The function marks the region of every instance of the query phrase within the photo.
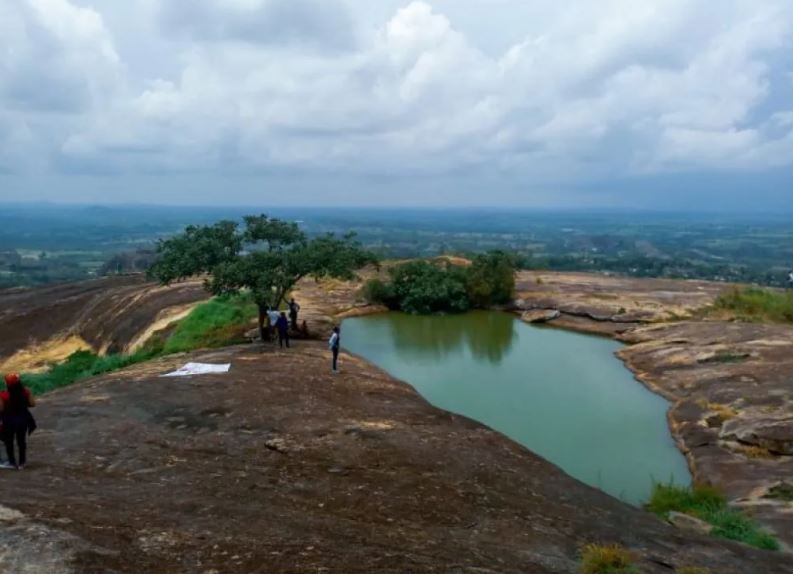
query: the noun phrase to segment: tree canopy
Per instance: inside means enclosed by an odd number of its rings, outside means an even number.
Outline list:
[[[452,313],[464,312],[473,308],[487,309],[495,305],[506,305],[512,300],[515,284],[514,276],[516,263],[513,257],[501,250],[475,256],[469,266],[456,265],[448,261],[438,260],[434,261],[414,260],[391,267],[388,271],[390,280],[386,282],[378,279],[369,280],[363,293],[369,301],[414,314]]]
[[[205,286],[209,292],[215,295],[235,294],[243,290],[249,291],[259,309],[259,327],[262,332],[265,312],[268,307],[277,308],[297,283],[304,277],[354,279],[356,270],[375,260],[372,254],[361,247],[352,233],[339,237],[331,234],[309,239],[296,223],[262,215],[244,217],[244,227],[233,221],[221,221],[213,225],[187,227],[182,234],[157,242],[158,259],[149,269],[149,275],[165,284],[195,276],[206,275]]]
[[[508,304],[512,299],[515,286],[515,273],[517,262],[514,256],[503,251],[493,251],[477,255],[468,269],[466,279],[467,291],[473,307],[486,308],[492,305],[501,305]]]

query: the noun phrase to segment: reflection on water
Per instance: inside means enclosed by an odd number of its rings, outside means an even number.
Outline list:
[[[388,322],[391,337],[398,350],[412,356],[422,356],[438,360],[442,360],[449,355],[456,354],[466,347],[476,359],[488,360],[492,363],[499,363],[510,349],[515,338],[515,322],[510,315],[499,313],[473,312],[466,315],[434,316],[414,316],[392,313]]]
[[[420,317],[394,313],[345,320],[342,330],[342,345],[415,387],[429,402],[449,411],[463,414],[498,430],[587,483],[635,504],[647,499],[653,480],[687,483],[689,476],[685,461],[673,443],[665,417],[668,404],[635,381],[623,364],[613,355],[620,345],[611,340],[527,325],[504,313],[475,312],[464,315],[437,317]]]

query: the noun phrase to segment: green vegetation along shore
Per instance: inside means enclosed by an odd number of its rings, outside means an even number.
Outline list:
[[[460,264],[448,259],[410,261],[388,268],[388,281],[373,278],[364,286],[364,296],[370,303],[384,305],[390,309],[415,314],[459,313],[474,309],[486,309],[511,302],[515,286],[516,259],[504,251],[493,251],[486,254],[475,256],[469,265]]]

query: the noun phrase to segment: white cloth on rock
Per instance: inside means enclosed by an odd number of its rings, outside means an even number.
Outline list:
[[[161,375],[163,377],[170,377],[189,376],[205,374],[224,373],[229,371],[231,364],[218,364],[196,363],[191,362],[186,364],[182,367],[175,371]]]

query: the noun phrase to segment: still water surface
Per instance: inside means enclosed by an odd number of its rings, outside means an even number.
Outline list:
[[[668,403],[639,384],[614,354],[621,344],[608,339],[528,325],[508,314],[491,312],[474,312],[463,315],[423,317],[392,313],[345,320],[342,329],[342,347],[369,360],[396,377],[413,385],[425,398],[438,407],[473,418],[501,432],[564,469],[568,474],[635,505],[647,500],[654,480],[688,485],[690,477],[685,461],[673,443],[665,416]]]

